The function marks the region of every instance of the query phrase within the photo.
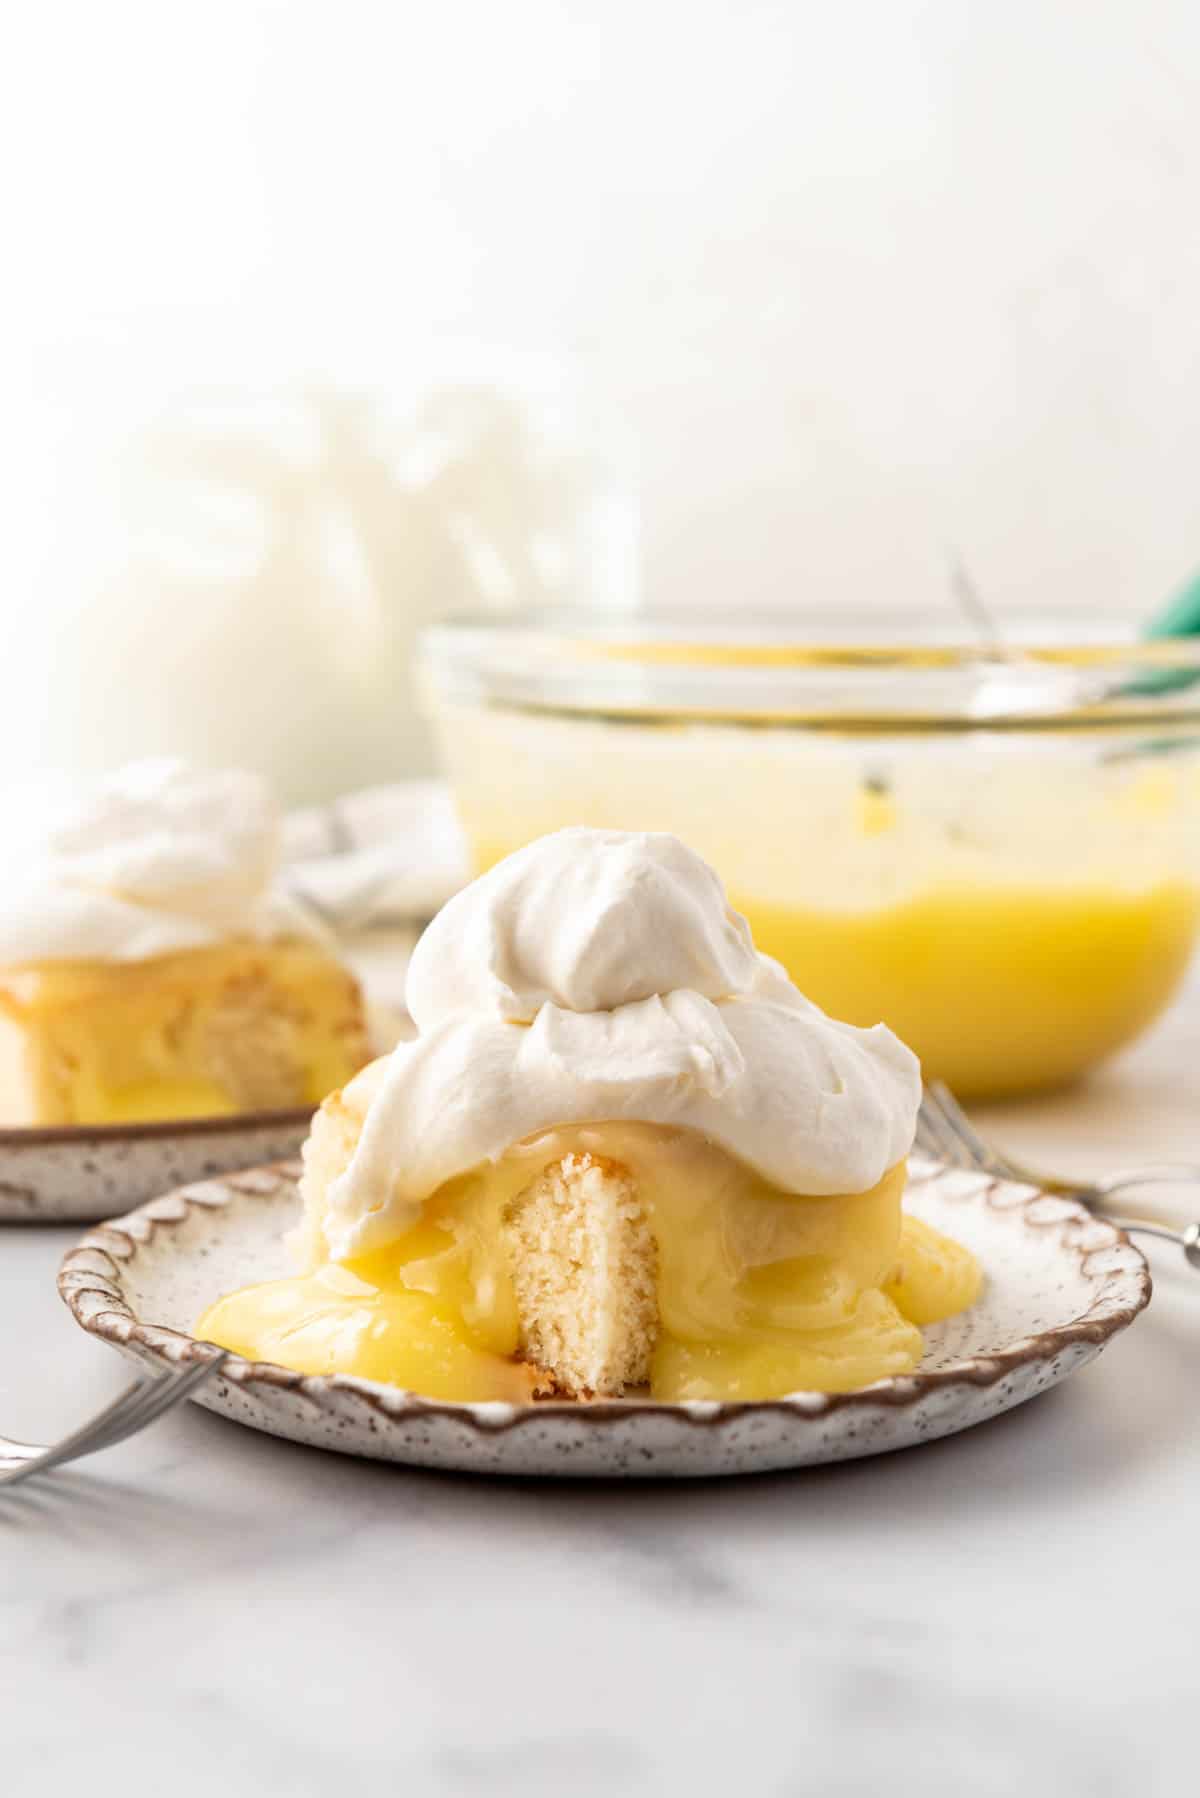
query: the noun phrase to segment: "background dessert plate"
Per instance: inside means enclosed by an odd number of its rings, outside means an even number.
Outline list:
[[[196,1402],[249,1426],[319,1448],[432,1467],[517,1475],[604,1476],[716,1475],[804,1466],[902,1448],[970,1427],[1037,1395],[1090,1361],[1148,1303],[1151,1287],[1146,1261],[1121,1232],[1072,1203],[1022,1187],[916,1162],[906,1202],[916,1214],[965,1243],[982,1261],[988,1280],[982,1299],[969,1311],[926,1331],[927,1352],[916,1373],[844,1395],[799,1394],[783,1400],[744,1404],[623,1402],[452,1405],[347,1377],[308,1377],[274,1366],[234,1360]],[[298,1166],[292,1162],[207,1181],[161,1197],[86,1236],[61,1264],[59,1291],[81,1326],[135,1360],[160,1368],[203,1357],[212,1351],[189,1334],[194,1319],[224,1291],[291,1271],[283,1235],[299,1217]]]
[[[297,1154],[310,1126],[312,1107],[222,1117],[111,1125],[90,1125],[0,1129],[0,1223],[66,1223],[99,1220],[184,1184]]]

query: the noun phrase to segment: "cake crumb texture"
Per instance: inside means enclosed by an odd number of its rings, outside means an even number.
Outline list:
[[[648,1384],[658,1329],[656,1240],[629,1170],[614,1161],[585,1152],[569,1154],[545,1169],[506,1209],[505,1229],[520,1321],[521,1353],[553,1382],[559,1395],[574,1397],[618,1397],[628,1388]]]

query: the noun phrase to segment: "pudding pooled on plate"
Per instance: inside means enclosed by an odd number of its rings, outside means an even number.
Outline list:
[[[408,973],[407,1000],[418,1034],[325,1101],[305,1149],[302,1273],[224,1297],[201,1318],[197,1334],[248,1357],[311,1373],[357,1375],[449,1400],[615,1397],[640,1388],[661,1399],[760,1399],[802,1389],[843,1391],[913,1369],[923,1353],[920,1327],[969,1306],[980,1286],[973,1256],[900,1210],[920,1091],[917,1059],[885,1028],[859,1029],[827,1019],[755,945],[712,869],[673,835],[574,828],[543,838],[507,858],[449,902],[420,940]]]
[[[11,797],[4,819],[10,871],[0,901],[0,1126],[111,1124],[215,1116],[316,1104],[366,1063],[370,1052],[359,984],[273,886],[278,857],[279,817],[266,784],[248,772],[203,772],[172,761],[150,761],[86,783],[54,782]]]

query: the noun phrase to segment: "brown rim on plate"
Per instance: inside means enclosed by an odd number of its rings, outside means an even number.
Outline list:
[[[558,1414],[598,1426],[656,1414],[707,1429],[746,1415],[777,1413],[799,1421],[820,1419],[845,1408],[864,1406],[901,1410],[952,1386],[989,1387],[1029,1364],[1051,1361],[1075,1344],[1097,1349],[1130,1324],[1151,1299],[1152,1283],[1146,1259],[1119,1228],[1076,1203],[982,1176],[969,1198],[995,1211],[1017,1215],[1026,1229],[1056,1233],[1059,1246],[1075,1256],[1082,1281],[1094,1290],[1089,1306],[1075,1319],[1028,1336],[994,1352],[976,1354],[928,1371],[890,1377],[849,1393],[800,1393],[770,1400],[665,1402],[639,1398],[589,1402],[544,1400],[523,1404],[442,1402],[345,1375],[306,1375],[275,1365],[229,1357],[217,1384],[285,1391],[314,1405],[331,1393],[353,1397],[368,1410],[389,1420],[447,1418],[489,1437]],[[193,1212],[225,1209],[235,1197],[272,1201],[299,1178],[299,1163],[282,1162],[182,1188],[90,1232],[63,1258],[57,1290],[83,1330],[120,1348],[138,1350],[175,1365],[209,1359],[217,1350],[181,1331],[139,1320],[125,1292],[124,1269],[161,1234],[185,1224]],[[946,1171],[917,1161],[909,1191],[941,1179]]]

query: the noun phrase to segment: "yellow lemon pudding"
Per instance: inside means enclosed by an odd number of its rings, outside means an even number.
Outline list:
[[[143,763],[83,787],[53,787],[25,797],[11,836],[17,873],[0,899],[0,1124],[11,1126],[107,1124],[207,1116],[313,1105],[369,1058],[362,994],[353,977],[272,890],[278,830],[274,807],[264,784],[246,773],[203,774],[174,763]]]
[[[419,1033],[326,1100],[306,1147],[298,1274],[224,1297],[198,1323],[199,1334],[243,1355],[312,1373],[359,1375],[449,1400],[616,1396],[644,1388],[660,1399],[759,1399],[801,1389],[841,1391],[913,1369],[922,1355],[921,1327],[969,1306],[981,1276],[967,1251],[903,1215],[902,1197],[920,1090],[917,1061],[887,1028],[860,1029],[827,1019],[754,944],[711,867],[669,834],[567,829],[508,858],[445,906],[418,946],[408,976],[408,1004]]]
[[[720,871],[762,950],[779,959],[802,990],[832,1015],[863,1026],[881,1019],[919,1054],[924,1069],[967,1097],[1022,1093],[1072,1080],[1137,1037],[1177,991],[1200,929],[1200,643],[1086,644],[1041,623],[1029,649],[1009,654],[948,642],[945,611],[928,621],[897,619],[897,638],[879,640],[879,619],[856,622],[832,607],[824,617],[739,622],[733,608],[719,621],[647,618],[588,625],[570,617],[440,625],[426,640],[425,677],[441,749],[477,872],[564,823],[676,831]]]

